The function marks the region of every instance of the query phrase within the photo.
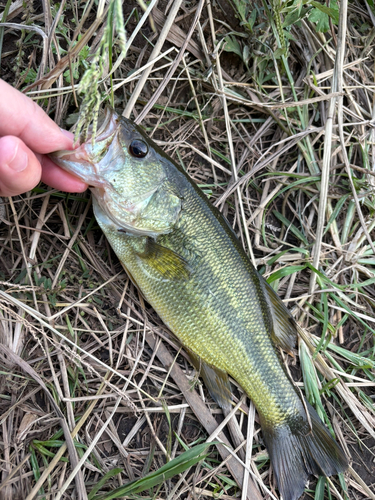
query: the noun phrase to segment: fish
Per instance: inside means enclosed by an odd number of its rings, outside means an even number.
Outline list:
[[[228,222],[182,168],[151,140],[142,129],[108,107],[94,142],[89,139],[73,151],[59,151],[51,154],[51,160],[89,185],[93,195],[93,208],[96,219],[129,276],[160,317],[187,350],[213,398],[222,409],[227,410],[233,408],[229,376],[236,380],[253,402],[257,410],[264,440],[283,500],[296,500],[302,495],[309,476],[329,476],[344,472],[348,466],[348,459],[314,409],[298,390],[289,376],[281,359],[279,347],[291,354],[296,343],[298,325],[279,297],[253,266]]]

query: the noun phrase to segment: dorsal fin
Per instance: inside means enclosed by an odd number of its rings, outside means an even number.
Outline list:
[[[271,313],[273,325],[271,336],[275,344],[279,346],[289,354],[293,354],[293,350],[296,344],[297,338],[297,325],[294,319],[279,297],[270,285],[264,280],[265,288],[265,294]]]

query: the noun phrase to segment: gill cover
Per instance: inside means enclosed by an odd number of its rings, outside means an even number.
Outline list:
[[[169,233],[173,228],[180,214],[182,201],[178,189],[168,179],[168,162],[153,146],[152,142],[143,134],[142,130],[128,120],[119,116],[112,108],[107,108],[103,123],[98,131],[94,145],[90,138],[73,151],[59,151],[50,155],[56,164],[89,184],[96,200],[96,212],[100,211],[110,221],[114,228],[136,236],[154,236]]]

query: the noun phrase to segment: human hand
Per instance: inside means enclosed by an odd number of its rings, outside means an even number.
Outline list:
[[[35,187],[40,180],[52,187],[66,192],[82,192],[86,190],[87,185],[58,167],[45,155],[54,151],[68,149],[73,149],[73,134],[60,129],[35,102],[0,79],[0,196],[11,196],[23,193]]]

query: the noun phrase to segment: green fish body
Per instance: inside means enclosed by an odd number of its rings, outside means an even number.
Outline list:
[[[76,150],[54,153],[52,157],[56,163],[92,186],[95,217],[126,270],[164,322],[188,350],[215,400],[224,408],[231,408],[228,374],[239,383],[252,400],[258,411],[264,437],[283,500],[295,500],[302,494],[309,474],[330,476],[348,468],[345,456],[317,415],[316,411],[305,401],[288,376],[278,354],[278,345],[291,352],[296,340],[297,326],[282,302],[272,289],[253,267],[232,230],[218,210],[209,203],[206,197],[181,168],[177,165],[133,123],[108,110],[94,147],[89,141]]]

